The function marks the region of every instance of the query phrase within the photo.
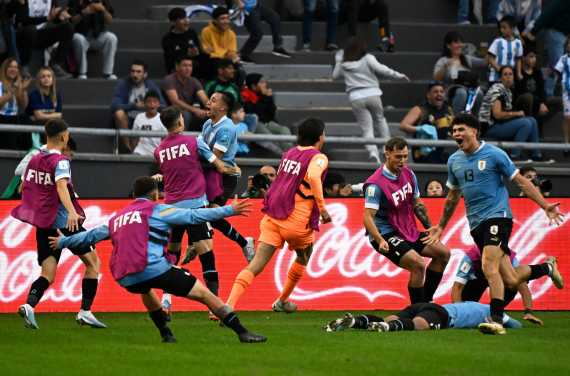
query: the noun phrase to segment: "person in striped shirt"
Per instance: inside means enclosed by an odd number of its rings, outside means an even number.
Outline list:
[[[564,113],[563,128],[564,139],[565,143],[570,143],[570,37],[567,37],[565,48],[566,53],[561,57],[555,66],[555,70],[561,77],[563,104]],[[563,155],[568,156],[570,155],[570,150],[565,150]]]
[[[516,79],[519,80],[522,78],[522,64],[523,48],[522,41],[514,35],[514,29],[517,21],[511,16],[505,16],[498,22],[500,37],[494,39],[488,51],[487,59],[490,69],[489,82],[494,83],[500,80],[500,67],[505,66],[510,66],[516,71]]]

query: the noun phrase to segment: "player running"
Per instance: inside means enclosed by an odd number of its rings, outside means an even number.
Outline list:
[[[508,243],[512,229],[512,213],[509,203],[509,198],[504,179],[512,180],[518,185],[525,195],[542,207],[551,223],[561,224],[565,217],[557,211],[559,203],[548,203],[534,185],[527,179],[520,175],[518,170],[505,152],[497,147],[478,140],[480,125],[476,118],[468,114],[460,114],[453,120],[451,128],[452,136],[460,148],[448,160],[448,183],[449,190],[444,206],[444,211],[439,224],[429,229],[429,235],[423,239],[427,245],[437,242],[454,212],[462,193],[465,199],[466,213],[474,242],[482,252],[482,271],[489,283],[491,302],[490,306],[491,322],[480,324],[481,330],[492,331],[497,334],[503,334],[505,330],[502,324],[504,308],[504,281],[509,281],[511,286],[517,286],[523,281],[518,278],[509,258],[510,251]],[[554,272],[540,266],[531,267],[531,279]]]
[[[368,178],[364,185],[365,200],[364,225],[368,234],[372,247],[396,265],[411,272],[408,287],[411,303],[428,302],[433,300],[433,296],[441,280],[450,255],[449,250],[439,241],[426,246],[420,239],[421,234],[416,225],[415,218],[416,216],[427,230],[432,225],[425,206],[421,200],[416,176],[406,165],[408,157],[408,146],[405,140],[396,136],[386,142],[385,149],[386,163],[379,167],[373,175]],[[426,271],[423,257],[428,257],[432,259]]]
[[[327,332],[341,331],[347,329],[362,329],[371,331],[384,332],[409,331],[476,328],[487,319],[490,313],[490,306],[476,302],[463,302],[442,305],[431,303],[418,303],[410,305],[398,313],[382,318],[378,316],[365,314],[354,316],[348,312],[344,317],[329,322],[324,328]],[[502,321],[505,327],[516,329],[522,327],[521,323],[515,319],[505,314]],[[482,331],[486,334],[495,334],[491,332]]]
[[[322,184],[327,170],[328,158],[320,152],[325,142],[325,125],[321,120],[312,118],[306,120],[298,127],[297,146],[289,149],[282,157],[276,178],[267,192],[262,210],[265,214],[260,224],[260,235],[254,259],[237,275],[227,302],[230,307],[235,308],[240,298],[255,278],[270,261],[276,249],[281,249],[286,241],[289,248],[296,251],[296,258],[288,272],[287,280],[281,294],[272,306],[273,311],[290,313],[297,310],[297,305],[287,300],[303,275],[312,252],[314,240],[314,231],[319,229],[319,216],[323,224],[332,221],[326,209],[323,194]]]
[[[27,328],[38,329],[39,327],[35,319],[34,309],[49,286],[54,282],[58,263],[61,255],[61,250],[53,252],[50,248],[47,237],[57,234],[58,229],[68,235],[86,230],[82,226],[85,216],[74,191],[71,178],[70,159],[61,154],[67,147],[70,136],[67,125],[62,119],[53,119],[45,123],[45,132],[47,139],[47,146],[31,159],[22,177],[22,203],[11,211],[12,216],[35,227],[38,256],[38,263],[41,267],[41,275],[32,284],[25,304],[20,306],[18,312],[23,318]],[[73,254],[78,256],[85,265],[84,277],[82,281],[82,299],[81,308],[76,317],[77,323],[105,329],[105,325],[97,319],[90,310],[97,292],[100,261],[93,247],[87,245],[68,248]]]
[[[51,248],[58,249],[66,247],[84,247],[110,238],[113,246],[110,262],[110,268],[113,278],[129,292],[141,295],[142,300],[153,322],[159,331],[163,342],[177,342],[167,323],[167,318],[163,311],[159,300],[152,289],[159,289],[176,296],[183,297],[203,303],[223,321],[224,325],[234,330],[241,342],[265,342],[266,337],[252,333],[242,326],[236,314],[217,297],[201,284],[195,277],[185,270],[172,266],[172,261],[177,257],[164,251],[168,239],[170,230],[175,226],[195,225],[228,216],[248,214],[250,205],[245,201],[239,202],[235,201],[230,205],[218,208],[182,209],[170,205],[157,203],[159,195],[156,181],[149,177],[140,177],[135,180],[133,190],[136,199],[109,219],[108,224],[68,237],[62,235],[50,237]]]

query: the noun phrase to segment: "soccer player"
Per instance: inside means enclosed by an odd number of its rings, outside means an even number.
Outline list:
[[[427,236],[422,239],[428,245],[438,241],[455,210],[462,193],[465,201],[466,214],[475,244],[482,250],[482,270],[489,284],[491,301],[490,306],[491,322],[482,324],[482,330],[492,330],[501,335],[505,330],[501,324],[504,310],[504,280],[512,287],[518,286],[523,280],[517,275],[509,259],[510,250],[508,244],[512,228],[512,213],[509,203],[509,197],[505,182],[505,178],[515,182],[525,194],[543,209],[551,223],[560,224],[565,218],[558,210],[559,203],[548,203],[530,181],[523,177],[505,152],[497,147],[478,140],[480,125],[476,118],[468,114],[459,114],[452,122],[451,130],[453,139],[457,142],[459,149],[447,161],[449,190],[444,206],[443,214],[439,224],[430,228]],[[532,265],[530,269],[530,280],[549,274],[550,269],[541,265]]]
[[[432,225],[425,206],[420,199],[420,193],[416,176],[406,165],[409,151],[407,143],[403,138],[395,137],[387,141],[385,148],[386,163],[379,167],[373,175],[368,178],[364,185],[365,201],[364,224],[373,248],[396,265],[409,271],[410,275],[408,287],[411,303],[428,302],[433,300],[433,296],[441,280],[450,255],[449,251],[440,241],[426,246],[420,239],[421,234],[416,225],[416,216],[427,230]],[[426,271],[423,257],[428,257],[432,259]]]
[[[207,104],[209,119],[205,122],[200,136],[210,148],[217,158],[221,159],[226,165],[236,167],[235,157],[238,146],[236,128],[232,120],[228,117],[235,102],[230,94],[215,91],[210,98]],[[240,178],[240,173],[223,175],[214,169],[205,169],[206,186],[208,199],[211,204],[222,207],[234,193]],[[245,238],[224,218],[211,223],[212,227],[218,230],[241,247],[244,256],[248,262],[253,258],[254,250],[253,240],[251,237]]]
[[[328,158],[321,151],[325,141],[325,124],[319,119],[309,118],[298,127],[297,146],[289,149],[282,157],[275,180],[271,185],[264,199],[264,205],[262,210],[265,214],[260,224],[260,234],[256,253],[250,264],[237,275],[227,302],[230,307],[235,308],[240,298],[255,278],[270,261],[276,249],[281,249],[286,241],[289,248],[296,251],[296,258],[288,272],[287,280],[279,297],[272,305],[273,311],[290,313],[297,310],[297,305],[287,300],[303,275],[312,252],[314,240],[314,231],[319,229],[319,216],[323,224],[332,221],[326,209],[323,193],[322,182],[327,170]]]
[[[324,328],[327,332],[341,331],[350,328],[381,332],[410,331],[452,329],[477,328],[481,323],[485,323],[490,311],[489,305],[473,302],[463,302],[442,305],[431,303],[418,303],[410,305],[398,313],[382,318],[378,316],[365,314],[354,316],[348,312],[344,317],[329,322]],[[505,314],[503,318],[503,326],[515,329],[522,327],[521,323],[515,319]],[[487,334],[495,334],[491,332],[483,332]]]
[[[54,281],[61,251],[52,251],[49,246],[48,237],[57,234],[58,229],[68,235],[86,230],[82,227],[85,216],[73,188],[69,158],[62,154],[67,147],[70,137],[67,124],[62,119],[52,119],[45,124],[45,132],[47,139],[46,148],[41,150],[30,160],[22,177],[22,203],[11,211],[12,216],[35,227],[38,256],[38,263],[41,267],[41,274],[32,284],[25,304],[20,306],[18,312],[23,317],[26,328],[39,329],[35,318],[34,309],[47,289]],[[100,261],[93,247],[87,245],[68,248],[71,252],[79,257],[85,266],[84,277],[82,281],[82,299],[81,308],[75,319],[78,323],[98,328],[106,328],[105,324],[96,319],[91,311],[91,307],[97,292]]]
[[[470,301],[479,301],[488,286],[488,282],[483,273],[481,265],[481,253],[478,246],[474,245],[467,250],[457,270],[456,275],[451,294],[453,302]],[[512,265],[517,273],[522,275],[523,282],[518,285],[518,289],[506,286],[505,291],[505,297],[504,301],[506,306],[514,299],[518,291],[521,295],[525,309],[524,319],[536,324],[542,325],[542,321],[535,316],[532,311],[532,296],[528,287],[527,280],[531,275],[531,266],[527,265],[520,265],[513,250],[509,256]],[[556,259],[553,257],[548,257],[542,266],[549,269],[549,275],[555,286],[559,289],[563,287],[563,279],[557,267]]]
[[[110,268],[113,278],[129,292],[141,295],[142,300],[153,322],[159,331],[163,342],[177,342],[168,325],[159,300],[152,289],[159,289],[176,296],[183,297],[203,303],[223,321],[224,325],[234,330],[241,342],[265,342],[266,337],[252,333],[242,326],[236,314],[206,288],[190,273],[171,264],[176,256],[164,251],[168,240],[169,232],[174,226],[193,225],[233,215],[246,215],[250,210],[250,204],[245,201],[236,202],[220,208],[182,209],[170,205],[157,203],[159,192],[155,180],[149,177],[140,177],[135,180],[133,189],[135,200],[112,216],[106,224],[72,236],[50,236],[50,246],[55,249],[66,247],[83,247],[110,238],[113,246],[110,262]]]
[[[208,206],[206,194],[206,183],[201,165],[201,159],[208,161],[221,173],[234,174],[239,172],[239,168],[227,166],[213,154],[209,148],[201,138],[183,135],[184,127],[184,119],[179,109],[173,106],[163,110],[160,115],[161,122],[167,129],[169,134],[154,151],[154,157],[162,173],[161,178],[164,184],[165,203],[179,208],[190,209],[204,208]],[[181,243],[184,233],[188,233],[188,247],[194,246],[199,257],[206,285],[214,295],[218,295],[219,282],[215,264],[215,257],[212,250],[211,231],[207,222],[197,224],[173,227],[168,247],[170,253],[177,255],[176,265],[180,257]],[[166,293],[163,297],[163,305],[168,312],[171,306],[170,295]]]

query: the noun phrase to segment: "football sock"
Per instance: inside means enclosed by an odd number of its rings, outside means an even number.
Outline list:
[[[490,312],[492,320],[497,323],[501,324],[503,323],[504,307],[504,300],[500,299],[496,299],[492,298],[490,304]]]
[[[389,331],[411,331],[415,329],[414,324],[412,319],[402,318],[388,322],[389,327]]]
[[[246,269],[243,269],[238,275],[235,280],[227,302],[228,305],[234,309],[235,309],[238,301],[252,282],[255,277],[253,273]]]
[[[168,335],[172,336],[173,334],[169,327],[168,328],[166,318],[165,316],[162,310],[163,309],[159,309],[148,313],[150,314],[149,315],[155,325],[158,329],[162,337],[168,336]]]
[[[550,275],[551,271],[551,269],[550,265],[546,263],[542,263],[542,264],[533,265],[529,265],[531,272],[528,281],[540,278],[547,275]]]
[[[239,244],[241,248],[245,247],[247,245],[247,241],[226,219],[221,219],[216,221],[210,222],[212,227],[223,233],[225,236]]]
[[[216,269],[215,260],[215,256],[213,250],[211,250],[199,256],[199,257],[202,268],[203,277],[206,285],[213,294],[217,296],[219,288],[219,282],[218,273]]]
[[[41,276],[32,283],[26,303],[33,307],[37,305],[43,295],[45,291],[50,285],[49,281],[45,277]]]
[[[504,306],[507,306],[515,297],[518,291],[519,290],[515,289],[505,288],[504,298],[505,296],[504,302]]]
[[[442,278],[443,274],[442,272],[436,272],[428,268],[426,271],[426,276],[424,284],[424,298],[427,303],[433,300],[433,296]]]
[[[82,281],[82,298],[81,309],[86,311],[90,310],[97,292],[98,284],[98,278],[84,278]]]
[[[414,287],[408,286],[408,290],[411,302],[411,304],[425,302],[424,295],[424,287]]]
[[[241,325],[241,323],[238,317],[234,312],[230,312],[222,321],[224,325],[232,329],[237,335],[247,332],[247,329]]]
[[[305,266],[298,263],[294,262],[288,271],[287,280],[285,283],[283,290],[280,296],[279,295],[279,300],[283,302],[287,300],[298,282],[302,277],[305,271]]]
[[[355,322],[352,328],[357,329],[367,329],[369,324],[373,322],[384,322],[383,318],[373,315],[357,315],[359,316],[355,316]]]

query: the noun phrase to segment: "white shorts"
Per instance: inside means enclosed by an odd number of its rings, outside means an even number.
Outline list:
[[[568,92],[567,91],[563,91],[562,97],[563,105],[563,112],[565,117],[570,117],[570,96]]]

